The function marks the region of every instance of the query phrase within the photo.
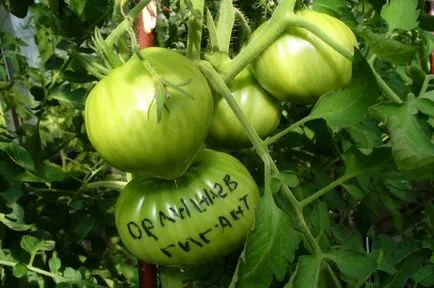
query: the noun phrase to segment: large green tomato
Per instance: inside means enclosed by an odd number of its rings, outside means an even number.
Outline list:
[[[154,47],[142,50],[141,55],[148,60],[157,73],[172,84],[178,85],[183,84],[178,89],[171,87],[167,87],[167,98],[160,122],[157,122],[157,102],[155,98],[155,86],[150,74],[138,57],[134,56],[122,66],[113,70],[93,88],[87,99],[85,113],[85,123],[88,136],[96,151],[109,163],[115,167],[125,171],[145,173],[160,178],[171,179],[181,176],[187,169],[196,155],[200,150],[207,135],[212,118],[213,110],[213,102],[212,93],[205,78],[197,67],[187,58],[173,51],[167,49]]]
[[[271,96],[259,85],[248,69],[244,69],[241,73],[236,76],[229,86],[235,99],[243,112],[258,134],[262,138],[266,137],[276,129],[279,123],[281,114],[281,107],[279,102]],[[246,148],[252,145],[244,129],[224,98],[220,97],[215,101],[214,112],[214,116],[208,136],[208,140],[212,146],[227,148]]]
[[[253,222],[259,197],[258,187],[246,168],[235,158],[228,154],[211,150],[203,150],[194,161],[192,165],[182,177],[175,180],[168,180],[144,178],[135,178],[129,182],[118,198],[115,213],[116,225],[122,241],[128,250],[134,255],[145,262],[162,265],[190,265],[204,263],[213,259],[227,255],[241,246]]]
[[[352,73],[352,62],[344,57],[324,42],[310,32],[301,28],[291,27],[279,38],[264,50],[262,54],[251,63],[252,70],[259,83],[274,96],[283,101],[308,104],[316,102],[321,95],[327,92],[343,87],[349,83]],[[331,38],[349,51],[353,52],[357,42],[353,32],[341,21],[326,14],[310,10],[302,10],[296,14],[316,25]],[[252,40],[263,31],[263,24],[253,33]]]

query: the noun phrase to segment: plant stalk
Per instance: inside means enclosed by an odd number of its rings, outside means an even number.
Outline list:
[[[313,194],[307,197],[300,202],[301,207],[304,207],[308,205],[322,196],[333,190],[333,189],[341,185],[348,180],[354,177],[354,175],[350,174],[344,174],[344,175],[337,179],[333,181],[324,187]]]
[[[189,13],[191,13],[189,17],[188,24],[188,30],[187,51],[187,57],[193,60],[199,60],[200,58],[201,47],[202,33],[204,9],[204,0],[191,0],[192,8],[193,10]]]
[[[147,6],[151,1],[152,0],[142,0],[132,9],[129,12],[126,19],[123,20],[110,34],[106,39],[105,41],[109,47],[112,47],[119,38],[126,32],[127,32],[131,24],[141,12],[143,8]]]

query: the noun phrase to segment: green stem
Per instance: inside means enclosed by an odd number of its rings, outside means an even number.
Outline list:
[[[208,62],[200,61],[198,65],[214,90],[224,97],[227,102],[245,130],[256,151],[263,161],[266,167],[269,166],[272,173],[278,174],[279,170],[268,152],[267,148],[240,108],[233,97],[231,92],[220,76]],[[322,252],[317,242],[311,233],[302,213],[302,208],[297,200],[290,190],[287,185],[283,185],[282,190],[286,199],[290,204],[298,220],[300,230],[305,236],[315,255],[321,255]]]
[[[115,44],[117,40],[121,38],[124,33],[127,32],[130,26],[130,23],[134,23],[133,22],[139,14],[151,1],[152,0],[142,0],[128,13],[127,18],[124,19],[110,34],[106,39],[105,41],[109,47],[111,47]]]
[[[193,60],[199,60],[200,58],[201,47],[202,33],[203,20],[204,8],[204,0],[191,0],[192,4],[192,9],[191,13],[189,17],[188,26],[187,55],[186,53],[187,57]]]
[[[268,145],[272,144],[276,142],[290,132],[301,126],[308,121],[312,119],[308,116],[292,124],[288,127],[271,137],[270,137],[265,140],[265,144]]]
[[[341,288],[342,288],[341,282],[340,281],[336,276],[334,272],[329,264],[330,263],[326,263],[326,267],[327,271],[330,275],[336,287]]]
[[[60,282],[68,282],[71,280],[65,277],[37,268],[30,265],[26,265],[27,269],[34,272],[42,275],[47,276],[56,280]],[[0,260],[0,265],[5,266],[13,267],[19,263],[17,262],[8,261],[4,260]]]
[[[304,199],[300,202],[301,207],[304,207],[308,205],[320,197],[326,194],[331,191],[338,186],[342,185],[345,182],[350,179],[354,177],[354,175],[350,174],[344,174],[344,175],[330,183],[326,186]]]
[[[218,73],[208,62],[204,61],[198,62],[199,67],[208,80],[213,89],[223,96],[228,103],[231,108],[245,130],[249,137],[256,151],[262,160],[267,159],[265,155],[269,153],[268,152],[262,140],[251,125],[239,106],[236,101],[233,97],[231,92]]]
[[[222,76],[225,82],[228,83],[242,70],[258,55],[264,50],[272,43],[285,31],[286,27],[286,18],[274,18],[272,17],[269,22],[266,23],[264,29],[268,33],[261,33],[255,40],[251,42],[235,57],[231,61],[228,65],[225,65],[222,70]],[[290,1],[281,1],[279,7]]]
[[[312,33],[331,47],[343,56],[352,62],[353,57],[353,53],[342,47],[338,42],[333,39],[329,37],[327,33],[319,27],[313,23],[300,16],[295,15],[291,15],[287,21],[287,26],[293,26],[303,28],[307,30]]]
[[[121,190],[125,187],[128,182],[120,181],[100,181],[96,182],[90,183],[84,185],[85,190],[86,189],[90,189],[107,188],[117,190]]]
[[[368,60],[367,62],[368,62],[373,72],[379,86],[381,90],[384,94],[386,98],[387,98],[391,101],[395,102],[399,104],[402,104],[403,102],[399,97],[388,85],[383,79],[377,72],[374,67],[376,56],[374,53]]]

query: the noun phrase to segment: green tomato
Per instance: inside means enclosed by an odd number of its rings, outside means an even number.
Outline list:
[[[232,91],[232,95],[248,120],[260,137],[264,138],[270,135],[277,127],[279,123],[281,114],[281,107],[279,102],[271,96],[260,86],[247,68],[239,73],[230,84],[229,87]],[[214,116],[209,133],[208,138],[209,142],[213,146],[228,148],[246,148],[252,145],[243,127],[224,98],[220,96],[215,102],[214,111]]]
[[[180,87],[167,87],[165,106],[162,112],[161,120],[157,123],[157,102],[155,98],[156,88],[151,74],[137,56],[133,56],[130,60],[120,67],[113,70],[93,88],[87,99],[85,113],[85,123],[88,136],[95,149],[108,163],[117,168],[128,172],[143,173],[160,178],[171,179],[181,176],[187,169],[201,148],[207,135],[212,118],[213,110],[213,100],[212,93],[205,78],[191,60],[177,53],[167,49],[154,47],[141,50],[142,57],[148,61],[156,72],[167,81]]]
[[[118,198],[115,213],[116,226],[122,241],[126,247],[133,255],[146,262],[154,264],[176,266],[199,264],[224,256],[234,251],[242,245],[254,219],[255,211],[259,198],[259,192],[258,187],[246,168],[235,158],[228,154],[211,150],[203,150],[194,161],[192,165],[182,177],[175,180],[168,180],[144,178],[135,178],[129,182]]]
[[[302,28],[290,27],[258,57],[252,63],[252,70],[259,83],[274,96],[283,101],[306,104],[316,102],[320,96],[327,92],[343,87],[349,83],[352,73],[352,62],[344,57],[324,42],[310,32]],[[296,14],[318,27],[337,43],[353,53],[357,42],[353,32],[341,21],[326,14],[310,10],[302,10]],[[263,32],[264,24],[253,33],[252,40],[259,34]]]

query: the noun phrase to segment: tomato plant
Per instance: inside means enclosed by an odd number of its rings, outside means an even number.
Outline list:
[[[223,257],[240,247],[254,219],[254,213],[259,197],[258,187],[246,168],[235,158],[225,153],[209,150],[203,150],[194,161],[189,169],[182,177],[175,180],[163,180],[136,178],[131,181],[122,192],[116,204],[116,225],[123,243],[131,253],[141,259],[150,263],[166,265],[178,265],[197,264]]]
[[[280,103],[274,99],[271,95],[260,86],[252,75],[250,71],[246,68],[231,82],[230,87],[233,96],[251,124],[260,137],[264,138],[270,135],[278,126],[281,114]],[[215,102],[213,119],[208,136],[209,142],[217,147],[234,148],[245,148],[252,145],[245,131],[223,97],[217,95],[218,99]]]
[[[324,93],[341,88],[348,84],[351,78],[351,61],[347,59],[312,33],[304,29],[296,27],[290,27],[256,59],[252,63],[252,70],[259,83],[274,96],[281,100],[293,103],[314,103]],[[327,14],[309,10],[301,10],[297,15],[316,25],[332,39],[351,52],[357,42],[354,34],[342,21]],[[264,32],[264,24],[253,33],[252,39]]]
[[[115,69],[94,87],[87,98],[85,116],[86,130],[90,140],[98,153],[108,162],[115,167],[125,171],[140,172],[163,178],[175,178],[180,176],[184,173],[203,144],[212,119],[213,103],[211,92],[205,79],[191,61],[183,56],[167,49],[155,47],[141,50],[141,56],[149,61],[156,73],[174,85],[163,88],[166,98],[160,122],[157,118],[157,99],[158,88],[154,82],[155,76],[151,74],[137,56],[133,56],[130,60],[120,67]]]
[[[20,1],[0,0],[2,20],[0,62],[0,287],[154,287],[149,278],[161,288],[381,287],[414,288],[433,287],[434,192],[434,83],[432,55],[434,48],[433,4],[427,1],[379,0],[348,1],[310,0],[267,1],[263,0],[160,0],[149,6],[150,0],[119,1],[103,0],[80,0]],[[258,93],[249,72],[262,81],[276,82],[281,94],[270,93],[276,106],[263,104],[263,97],[249,97],[245,106],[241,98]],[[138,45],[146,46],[140,33],[152,30],[156,48],[140,52]],[[207,148],[224,149],[231,154],[201,149],[203,142]],[[219,124],[218,134],[212,130],[212,118]],[[148,26],[140,28],[139,16]],[[129,173],[113,167],[134,171]]]

